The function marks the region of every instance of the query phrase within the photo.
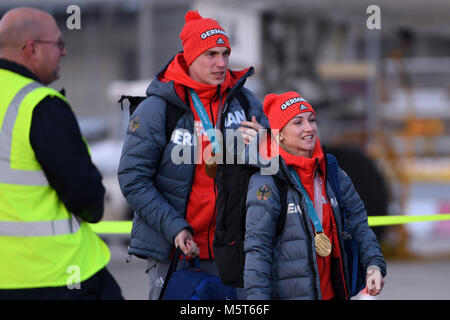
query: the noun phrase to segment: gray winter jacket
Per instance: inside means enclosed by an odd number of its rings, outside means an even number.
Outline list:
[[[182,230],[186,228],[193,232],[185,217],[189,196],[193,182],[195,165],[193,155],[196,155],[194,136],[194,116],[189,106],[182,101],[175,91],[173,82],[160,82],[157,76],[147,89],[147,97],[137,108],[131,117],[123,148],[118,171],[119,182],[123,195],[135,212],[134,216],[129,249],[128,253],[143,258],[152,257],[160,261],[168,261],[175,236]],[[223,116],[225,120],[230,113],[242,112],[242,108],[236,97],[237,91],[242,91],[247,99],[250,107],[249,116],[254,116],[264,126],[268,126],[267,118],[263,115],[261,102],[247,89],[243,87],[247,78],[254,73],[251,67],[229,92],[223,108]],[[182,134],[174,134],[171,141],[166,141],[165,127],[166,121],[166,107],[168,101],[183,112],[174,131]],[[191,160],[180,163],[174,163],[171,157],[173,148],[176,148],[175,155],[192,155]],[[236,129],[241,125],[235,121],[225,121],[225,129]],[[166,70],[166,66],[158,74]],[[178,162],[182,157],[177,157]]]
[[[247,199],[246,233],[244,247],[246,255],[244,277],[244,286],[248,299],[321,299],[321,293],[314,241],[313,225],[306,210],[306,204],[297,183],[290,174],[285,163],[281,160],[278,176],[287,183],[287,211],[284,229],[280,235],[276,236],[276,225],[281,212],[280,195],[272,176],[266,176],[256,173],[251,177]],[[386,265],[378,242],[375,235],[368,225],[367,216],[364,205],[350,179],[343,170],[339,169],[339,175],[342,197],[350,212],[347,219],[348,226],[358,244],[361,256],[360,258],[365,269],[371,265],[378,265],[384,277],[386,273]],[[343,248],[342,230],[343,230],[341,213],[334,194],[328,181],[326,190],[328,199],[331,203],[338,230],[340,247]],[[345,250],[341,249],[345,286],[349,289]],[[334,276],[337,282],[343,283],[340,274],[338,261],[332,261]],[[265,198],[258,199],[258,190],[263,186],[267,186],[271,194]],[[340,297],[346,297],[344,292]]]

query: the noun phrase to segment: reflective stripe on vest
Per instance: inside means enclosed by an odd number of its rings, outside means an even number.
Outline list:
[[[0,158],[4,159],[0,164],[0,183],[4,183],[20,185],[28,185],[49,186],[47,178],[42,170],[22,170],[12,169],[10,161],[13,131],[20,105],[27,95],[34,90],[43,87],[37,82],[32,82],[25,86],[15,95],[7,109],[5,114],[0,132]],[[72,216],[68,219],[49,221],[27,222],[4,221],[0,221],[0,236],[14,236],[21,237],[44,236],[49,236],[73,233],[77,232],[80,227],[79,221]]]
[[[0,219],[0,289],[19,289],[57,287],[65,286],[73,279],[67,270],[71,266],[78,266],[80,271],[75,281],[80,282],[87,280],[107,265],[110,259],[110,252],[105,243],[93,232],[88,224],[72,215],[47,180],[30,142],[30,131],[33,120],[33,112],[40,102],[49,97],[57,97],[70,105],[60,93],[19,74],[0,68]]]
[[[65,234],[69,234],[76,233],[80,227],[80,223],[77,218],[73,217],[68,219],[48,221],[28,222],[0,221],[0,236],[34,237],[47,236],[53,236]]]
[[[48,181],[42,170],[22,170],[12,169],[10,161],[13,130],[18,113],[19,108],[26,95],[38,88],[42,87],[42,85],[36,82],[32,82],[20,89],[19,91],[12,100],[5,114],[0,132],[0,159],[4,159],[6,161],[0,161],[0,183],[5,183],[23,185],[33,185],[48,186]]]

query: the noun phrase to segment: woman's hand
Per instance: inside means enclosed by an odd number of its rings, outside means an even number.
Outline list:
[[[193,240],[193,236],[192,235],[188,230],[184,229],[175,237],[174,241],[175,247],[179,247],[183,253],[187,256],[194,258],[194,257],[198,256],[199,252],[199,249],[197,245]]]
[[[380,294],[385,282],[378,267],[376,266],[371,266],[367,269],[366,278],[366,285],[367,293],[372,296],[376,296],[376,295]]]
[[[241,133],[246,145],[250,143],[256,136],[257,135],[259,130],[263,128],[263,126],[257,122],[256,118],[257,117],[253,116],[251,121],[242,121],[241,123],[241,127],[237,128]]]

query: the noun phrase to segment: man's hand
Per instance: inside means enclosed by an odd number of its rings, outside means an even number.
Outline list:
[[[241,124],[242,126],[237,129],[241,132],[245,142],[245,144],[249,144],[256,136],[257,135],[259,130],[263,128],[262,125],[258,123],[255,116],[253,116],[251,121],[242,121]]]
[[[367,293],[372,296],[376,296],[376,295],[380,294],[381,291],[384,285],[384,280],[378,267],[374,266],[372,266],[367,269],[366,280],[366,285]]]
[[[193,240],[193,236],[192,235],[188,230],[184,229],[175,237],[174,241],[175,247],[179,247],[183,253],[187,256],[195,258],[199,253],[199,249],[197,245]]]

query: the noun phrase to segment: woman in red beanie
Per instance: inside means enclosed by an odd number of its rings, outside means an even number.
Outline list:
[[[286,183],[286,190],[278,190],[273,177],[259,173],[254,174],[250,181],[247,198],[247,215],[246,219],[244,288],[248,299],[350,299],[345,251],[343,250],[342,225],[342,218],[335,196],[327,178],[326,161],[317,133],[316,113],[310,104],[296,92],[288,92],[280,95],[272,94],[267,95],[264,101],[264,111],[269,120],[271,128],[276,133],[275,142],[279,147],[280,165],[277,176]],[[386,266],[379,243],[367,222],[367,216],[364,206],[348,176],[339,168],[339,179],[343,200],[349,210],[348,225],[360,247],[360,259],[367,271],[367,288],[370,295],[378,295],[384,283],[383,277],[386,273]],[[281,214],[280,192],[287,192],[286,219],[281,235],[276,234],[277,223]]]

